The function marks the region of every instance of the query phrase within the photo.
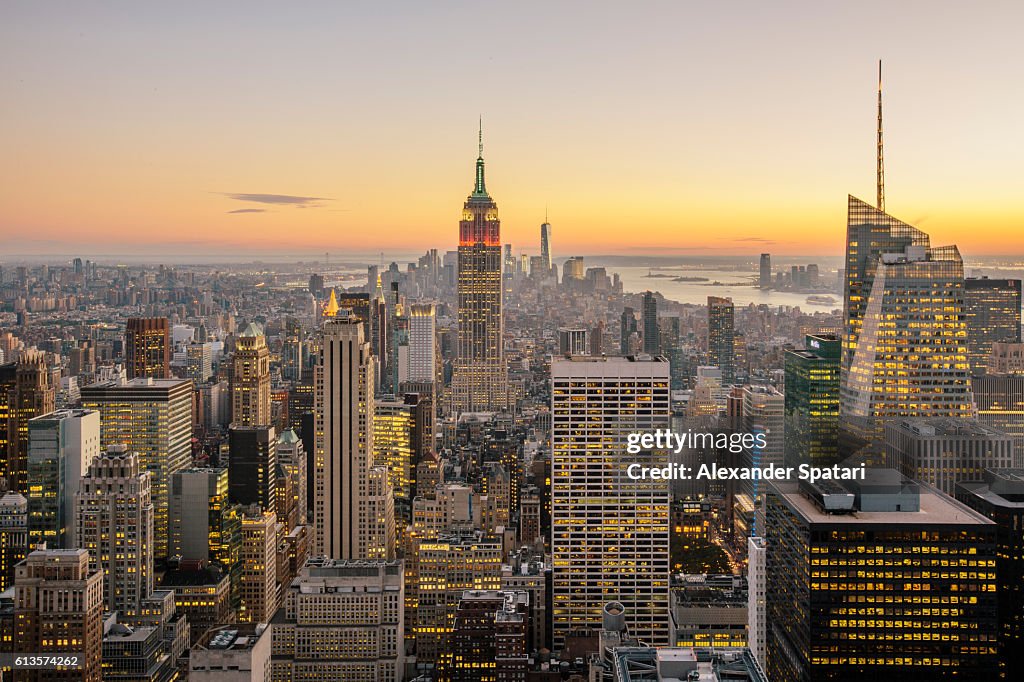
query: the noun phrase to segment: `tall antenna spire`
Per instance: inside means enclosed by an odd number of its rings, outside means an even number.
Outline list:
[[[881,211],[885,212],[884,176],[883,135],[882,102],[882,61],[879,60],[878,86],[877,123],[877,147],[876,170],[876,200],[877,208]]]
[[[483,159],[483,151],[482,128],[482,115],[480,115],[479,120],[478,145],[478,159]]]
[[[482,116],[481,114],[479,124],[478,142],[479,146],[478,157],[476,161],[476,175],[473,196],[484,197],[488,196],[485,184],[483,152],[482,125]]]

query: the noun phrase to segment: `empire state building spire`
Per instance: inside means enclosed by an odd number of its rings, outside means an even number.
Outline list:
[[[473,197],[485,197],[489,198],[485,184],[485,177],[483,153],[482,126],[482,115],[479,122],[478,141],[478,157],[476,161],[476,173],[474,190],[472,194]]]
[[[877,132],[876,179],[876,206],[879,211],[885,212],[884,175],[883,139],[882,112],[882,63],[879,59],[878,86],[877,119]]]

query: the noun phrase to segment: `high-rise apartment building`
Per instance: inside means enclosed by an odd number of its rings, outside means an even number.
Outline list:
[[[32,546],[45,541],[50,548],[73,548],[81,546],[76,539],[75,511],[75,497],[79,490],[82,477],[88,470],[92,462],[101,452],[101,425],[100,414],[93,410],[61,410],[29,420],[28,496],[29,524],[29,536]]]
[[[333,318],[324,322],[320,364],[317,369],[316,411],[315,493],[314,516],[316,553],[338,559],[391,559],[395,554],[394,501],[386,467],[375,465],[373,459],[374,372],[369,343],[364,340],[362,323],[355,319]]]
[[[92,461],[75,498],[75,524],[78,547],[88,550],[91,566],[102,571],[105,610],[117,611],[121,619],[140,617],[142,603],[153,593],[153,506],[151,498],[151,473],[141,468],[137,453],[127,451],[125,445],[114,445]]]
[[[995,342],[1021,343],[1021,315],[1022,293],[1021,280],[978,278],[965,279],[964,296],[964,316],[966,325],[968,354],[972,373],[976,375],[984,374],[988,368],[990,356]]]
[[[866,479],[844,487],[834,482],[771,485],[767,500],[766,575],[766,669],[770,679],[807,682],[875,679],[929,682],[946,679],[998,679],[996,529],[992,521],[934,489],[920,486],[891,470],[870,470]]]
[[[722,375],[722,385],[726,386],[731,385],[735,378],[734,317],[734,307],[732,299],[714,296],[708,296],[708,337],[707,341],[709,360],[711,364],[720,368]]]
[[[213,344],[209,342],[190,343],[186,349],[187,375],[197,385],[202,384],[209,380],[213,373],[212,357],[213,353]]]
[[[328,679],[350,682],[400,682],[405,678],[403,564],[399,561],[345,561],[319,558],[310,560],[285,590],[282,606],[273,620],[272,658],[273,680],[285,682],[303,682]]]
[[[642,303],[643,333],[643,352],[654,355],[660,353],[660,335],[658,321],[657,304],[657,300],[651,291],[646,291],[643,296]]]
[[[235,352],[232,363],[231,385],[232,403],[232,424],[240,426],[265,426],[271,424],[270,355],[262,328],[251,322],[237,338]]]
[[[38,655],[78,653],[83,657],[81,667],[67,671],[37,670],[19,670],[18,679],[31,680],[80,680],[84,682],[101,682],[104,598],[102,570],[90,567],[89,554],[85,549],[36,549],[16,568],[15,587],[15,620],[17,624],[12,651],[31,652]]]
[[[56,388],[47,360],[46,354],[35,350],[23,352],[17,361],[0,366],[0,455],[3,459],[0,466],[11,490],[27,494],[27,461],[29,441],[28,423],[32,418],[54,412],[56,404]]]
[[[125,347],[125,368],[128,380],[147,377],[158,379],[170,379],[171,342],[170,325],[168,318],[129,318],[126,324]]]
[[[269,622],[278,607],[277,563],[276,558],[277,517],[273,511],[263,511],[254,505],[251,510],[243,514],[241,521],[240,578],[238,619],[242,622]]]
[[[168,518],[170,480],[173,474],[188,467],[191,457],[192,413],[192,384],[191,380],[139,378],[125,382],[111,381],[97,383],[82,389],[82,403],[85,408],[98,411],[100,416],[102,448],[122,444],[139,455],[140,465],[152,474],[152,497],[154,508],[154,556],[158,562],[168,556],[169,523]]]
[[[500,229],[497,206],[485,187],[482,133],[476,167],[475,187],[464,204],[459,236],[457,293],[458,343],[452,386],[453,411],[457,413],[505,410],[508,405],[508,383],[503,351],[502,271]]]
[[[409,309],[409,347],[407,381],[419,383],[435,382],[437,380],[438,366],[437,360],[438,354],[436,335],[436,312],[433,304],[412,304]]]
[[[277,459],[279,467],[283,468],[284,474],[292,479],[292,492],[298,516],[297,522],[303,525],[307,523],[308,509],[308,480],[307,457],[301,438],[291,429],[287,429],[279,436],[277,444]]]
[[[787,350],[784,356],[785,380],[785,466],[798,466],[803,463],[819,466],[831,466],[839,462],[839,413],[841,340],[835,335],[806,335],[804,349]]]
[[[616,600],[627,604],[630,633],[653,645],[669,645],[669,486],[667,481],[629,478],[623,453],[627,435],[670,426],[669,364],[659,357],[587,357],[552,360],[552,485],[553,623],[555,648],[563,647],[567,636],[573,629],[601,627],[603,605]],[[631,454],[628,461],[650,466],[664,466],[669,462],[666,451]]]

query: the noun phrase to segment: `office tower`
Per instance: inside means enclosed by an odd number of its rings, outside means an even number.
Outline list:
[[[760,256],[759,285],[761,289],[767,289],[772,287],[771,255],[767,253],[762,253]]]
[[[125,382],[100,382],[82,389],[82,407],[100,412],[101,436],[101,448],[119,444],[125,444],[129,451],[138,453],[141,466],[153,474],[151,494],[154,506],[154,556],[159,562],[168,556],[169,524],[168,520],[169,488],[172,475],[188,466],[191,458],[192,398],[192,384],[190,380],[140,378]]]
[[[787,350],[784,356],[785,380],[785,421],[786,442],[785,466],[797,466],[802,463],[818,466],[831,466],[839,462],[839,408],[841,340],[835,335],[806,335],[804,349]]]
[[[708,296],[708,350],[710,363],[721,369],[723,387],[732,384],[735,378],[734,319],[734,306],[731,299],[714,296]]]
[[[291,335],[284,340],[281,353],[282,355],[281,370],[283,379],[295,382],[302,382],[306,371],[305,362],[306,350],[302,338],[297,335]]]
[[[412,620],[407,626],[415,638],[415,650],[418,662],[435,662],[447,648],[460,598],[467,589],[496,589],[500,587],[501,564],[503,551],[501,539],[478,530],[453,530],[437,533],[426,533],[413,539],[412,551],[408,554],[406,576],[406,616]]]
[[[270,355],[262,328],[251,322],[236,340],[236,348],[232,364],[232,424],[240,426],[265,426],[272,423],[270,389]]]
[[[247,506],[255,504],[265,511],[275,511],[275,490],[277,474],[277,436],[273,426],[240,426],[236,424],[229,429],[229,498],[233,504],[239,504]]]
[[[543,277],[548,277],[552,267],[551,246],[551,226],[547,221],[547,217],[544,222],[540,228],[540,253],[541,265],[543,268]]]
[[[308,509],[307,458],[302,441],[293,429],[287,429],[279,436],[277,444],[277,459],[279,465],[292,480],[292,489],[298,516],[297,522],[303,525],[307,523]]]
[[[403,639],[404,625],[404,589],[402,561],[346,561],[319,558],[310,560],[286,589],[282,608],[273,621],[273,680],[291,680],[335,679],[350,682],[400,682],[404,679],[405,655]],[[305,642],[316,642],[317,646],[304,646]]]
[[[496,204],[485,188],[482,136],[481,130],[479,155],[476,164],[476,179],[474,189],[465,202],[460,227],[458,254],[457,312],[458,318],[458,348],[452,383],[453,412],[457,413],[501,411],[508,407],[507,372],[503,355],[503,311],[502,307],[500,222]]]
[[[103,592],[103,573],[98,569],[90,568],[88,551],[82,549],[36,549],[16,568],[15,587],[15,617],[17,624],[12,650],[40,655],[76,653],[82,655],[81,667],[66,672],[31,670],[19,671],[17,679],[34,680],[80,680],[84,682],[101,682],[104,597]]]
[[[620,354],[624,356],[632,354],[631,347],[631,340],[638,331],[636,318],[634,309],[630,307],[624,307],[623,311],[620,318]]]
[[[989,469],[978,480],[961,482],[956,485],[956,499],[990,519],[996,524],[996,561],[995,565],[998,587],[999,658],[1004,667],[1005,679],[1020,679],[1024,674],[1024,567],[1024,480],[1024,469]]]
[[[114,445],[93,460],[75,498],[75,523],[78,546],[89,551],[91,566],[103,571],[103,591],[106,610],[118,612],[120,619],[141,616],[140,607],[153,591],[153,507],[151,497],[151,473],[140,468],[138,455],[122,445]]]
[[[767,555],[764,538],[760,537],[747,537],[747,546],[748,567],[747,576],[748,595],[747,603],[748,625],[748,646],[757,662],[763,667],[765,663],[767,627],[766,616],[766,559]]]
[[[9,492],[0,497],[0,593],[13,586],[15,574],[15,566],[25,558],[28,552],[29,543],[28,532],[28,500],[18,492]]]
[[[454,627],[447,646],[438,662],[435,678],[439,682],[479,682],[485,680],[525,681],[528,661],[527,639],[530,614],[529,596],[524,592],[489,590],[467,590],[461,595],[454,620]]]
[[[993,342],[988,362],[987,373],[997,375],[1024,375],[1024,343]]]
[[[208,342],[188,344],[186,352],[187,366],[187,376],[197,385],[202,384],[209,380],[213,373],[212,366],[212,352],[213,344]]]
[[[881,441],[881,427],[885,420],[900,417],[974,417],[963,309],[963,263],[955,246],[934,248],[911,246],[903,253],[882,253],[875,264],[867,303],[856,327],[851,326],[847,332],[857,336],[848,371],[841,378],[841,414],[844,421],[862,424],[869,441]]]
[[[432,402],[415,394],[406,394],[402,400],[376,402],[373,422],[374,460],[380,465],[386,465],[395,501],[395,518],[400,528],[412,521],[412,501],[416,493],[416,470],[419,463],[432,446]]]
[[[50,548],[72,548],[80,546],[75,534],[75,497],[79,490],[82,476],[86,473],[91,463],[101,452],[100,440],[101,426],[100,414],[92,410],[64,410],[34,418],[28,422],[29,432],[28,482],[29,537],[32,546],[45,541]]]
[[[642,306],[643,328],[643,349],[645,353],[655,355],[660,353],[660,334],[658,325],[657,306],[657,301],[652,292],[648,291],[643,294]]]
[[[56,388],[44,353],[32,350],[22,353],[17,361],[0,366],[0,457],[3,457],[2,469],[11,490],[27,493],[27,461],[29,441],[28,422],[34,417],[51,413],[55,410]]]
[[[190,637],[190,641],[197,641],[209,628],[232,621],[236,613],[233,607],[232,582],[230,575],[221,571],[220,566],[210,566],[203,568],[190,568],[184,569],[170,569],[163,574],[161,582],[161,590],[173,590],[176,611],[184,614],[188,621]]]
[[[559,354],[564,355],[590,355],[590,350],[588,336],[588,330],[584,328],[573,328],[563,327],[558,329],[559,349]]]
[[[616,599],[628,607],[630,633],[653,645],[668,645],[669,620],[669,482],[649,479],[633,480],[627,476],[623,451],[627,434],[667,428],[670,422],[669,364],[658,356],[645,359],[580,357],[552,360],[552,487],[553,621],[555,647],[561,649],[569,632],[578,627],[600,627],[603,606]],[[664,466],[669,462],[666,451],[632,454],[628,460],[647,466]]]
[[[1012,436],[973,420],[946,418],[892,420],[885,424],[887,464],[907,477],[939,489],[953,497],[957,482],[981,480],[986,469],[1014,467],[1014,446]]]
[[[228,503],[229,475],[227,467],[213,468],[187,468],[172,474],[170,488],[170,531],[169,552],[170,556],[180,556],[183,560],[217,563],[228,572],[237,563],[240,543],[240,514]]]
[[[575,282],[582,282],[585,278],[584,258],[581,256],[575,256],[567,259],[563,264],[563,284],[571,284]]]
[[[978,413],[978,420],[982,423],[1007,433],[1013,437],[1016,462],[1014,466],[1024,466],[1024,375],[1014,375],[1010,374],[998,375],[990,374],[972,377],[972,386]]]
[[[972,374],[977,375],[986,373],[994,342],[1021,343],[1021,280],[1009,279],[993,279],[983,278],[967,278],[964,283],[964,315],[966,324],[968,353]]]
[[[271,619],[278,606],[276,558],[277,517],[273,511],[263,511],[255,506],[244,513],[241,520],[240,583],[239,593],[240,599],[238,617],[241,622],[266,623]]]
[[[125,370],[129,380],[139,377],[149,377],[159,379],[170,379],[171,340],[170,335],[170,324],[168,318],[128,318],[126,325],[125,348]]]
[[[946,679],[997,679],[996,526],[992,521],[934,489],[907,480],[893,470],[869,470],[866,478],[844,487],[835,482],[771,484],[767,502],[766,572],[767,672],[771,680],[883,680],[930,681]]]
[[[190,650],[188,677],[189,682],[272,682],[271,652],[271,629],[267,623],[240,623],[220,626],[207,631]]]
[[[344,559],[394,558],[395,548],[394,501],[385,466],[375,465],[373,461],[374,369],[369,344],[364,340],[362,324],[356,319],[332,318],[324,322],[320,362],[317,368],[315,482],[314,519],[317,554],[331,558]]]
[[[785,450],[785,396],[776,389],[767,385],[749,385],[742,388],[742,433],[755,436],[753,443],[745,449],[742,458],[743,465],[752,468],[762,469],[783,465]],[[740,480],[737,487],[739,500],[738,507],[752,509],[753,513],[745,513],[742,519],[738,509],[734,510],[734,531],[738,537],[749,536],[764,536],[763,496],[766,484],[760,479]],[[759,436],[763,436],[763,446],[755,439]]]
[[[437,378],[437,361],[438,353],[436,339],[436,316],[434,304],[412,304],[410,308],[409,331],[409,342],[408,381],[420,383],[435,382]]]

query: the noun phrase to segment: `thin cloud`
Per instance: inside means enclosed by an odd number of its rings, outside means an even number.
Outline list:
[[[775,244],[777,241],[760,237],[744,237],[732,240],[738,242],[756,242],[768,244]]]
[[[302,208],[322,206],[322,202],[332,201],[335,199],[322,197],[275,194],[259,193],[219,193],[224,196],[238,201],[277,205],[288,205]]]
[[[266,209],[248,208],[239,209],[227,211],[228,214],[235,214],[258,213],[262,213],[266,212]]]

